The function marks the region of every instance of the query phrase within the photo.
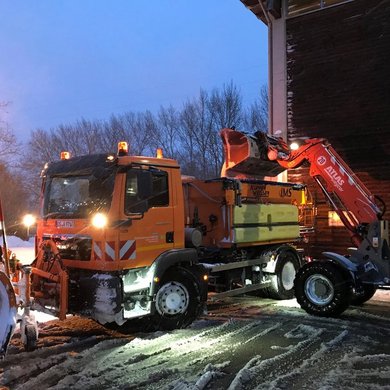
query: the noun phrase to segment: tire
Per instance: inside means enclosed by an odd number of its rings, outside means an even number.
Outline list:
[[[327,317],[336,317],[346,310],[351,303],[352,295],[352,284],[345,272],[331,262],[324,262],[317,261],[304,265],[298,272],[294,283],[295,293],[298,302],[307,313],[318,316]]]
[[[36,348],[38,336],[37,338],[37,332],[35,326],[31,325],[26,325],[25,328],[25,343],[24,347],[26,351],[30,352],[35,350]]]
[[[281,300],[290,299],[294,298],[294,281],[297,272],[299,268],[299,262],[297,258],[292,251],[286,251],[281,253],[278,257],[276,266],[275,270],[275,274],[269,274],[268,276],[271,282],[271,285],[265,289],[264,293],[269,297],[275,299]]]
[[[202,307],[199,284],[194,276],[188,271],[182,268],[175,268],[168,271],[163,277],[156,295],[155,307],[156,309],[153,318],[153,323],[158,329],[169,330],[180,328],[184,328],[188,326],[197,318],[201,311]]]
[[[377,286],[372,284],[363,284],[362,289],[363,293],[354,295],[352,298],[352,300],[351,304],[357,306],[363,305],[365,302],[372,298],[375,293],[377,289]]]

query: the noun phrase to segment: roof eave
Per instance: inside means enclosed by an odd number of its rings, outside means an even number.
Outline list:
[[[247,8],[260,20],[265,24],[267,25],[267,21],[262,9],[262,8],[259,2],[260,0],[240,0],[244,5]]]

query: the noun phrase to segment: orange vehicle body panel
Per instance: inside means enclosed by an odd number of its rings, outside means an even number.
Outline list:
[[[233,217],[234,207],[240,207],[235,204],[236,195],[234,189],[224,189],[222,181],[203,181],[195,179],[184,180],[183,186],[184,190],[185,210],[186,226],[192,226],[196,217],[206,227],[203,238],[203,245],[211,247],[217,247],[246,246],[259,245],[258,241],[251,243],[235,243],[233,235],[234,218]],[[240,196],[243,203],[256,204],[291,204],[298,207],[306,203],[306,199],[305,188],[298,189],[294,188],[287,184],[285,186],[268,182],[248,183],[242,182],[240,186]],[[261,244],[285,242],[285,240],[271,240],[269,241],[261,241]]]
[[[66,267],[109,272],[141,267],[150,266],[161,253],[171,249],[184,247],[184,211],[180,172],[176,161],[169,159],[162,159],[131,156],[119,157],[119,166],[126,166],[132,163],[150,165],[167,172],[169,179],[169,205],[165,207],[151,207],[141,218],[137,217],[133,219],[125,214],[124,207],[126,173],[116,173],[114,189],[111,206],[107,216],[110,221],[129,221],[131,225],[108,227],[101,229],[93,227],[89,219],[75,219],[63,220],[55,219],[39,220],[37,228],[38,248],[42,237],[49,237],[65,235],[72,235],[87,236],[92,238],[92,249],[90,261],[69,259],[63,258]],[[173,232],[174,240],[171,244],[166,239],[167,232]],[[128,259],[121,259],[121,254],[128,249],[131,253]]]

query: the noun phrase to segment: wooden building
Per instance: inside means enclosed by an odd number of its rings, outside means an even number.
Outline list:
[[[326,137],[342,157],[373,194],[380,196],[390,209],[390,0],[246,0],[240,1],[269,27],[269,42],[270,133],[280,132],[289,141],[306,137]],[[288,173],[288,180],[305,182],[312,187],[318,210],[316,221],[316,235],[312,241],[309,249],[312,255],[317,256],[325,249],[343,253],[350,243],[346,230],[335,221],[323,196],[307,175],[307,171],[303,169]],[[390,220],[390,212],[386,211],[385,218]]]

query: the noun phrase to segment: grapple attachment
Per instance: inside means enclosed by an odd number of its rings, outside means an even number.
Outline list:
[[[241,177],[262,178],[266,176],[274,177],[286,169],[282,167],[275,161],[271,161],[268,156],[270,145],[272,148],[272,142],[273,138],[263,133],[259,132],[253,135],[246,134],[232,129],[224,128],[220,134],[223,142],[225,159],[220,177],[233,177],[237,176]]]

